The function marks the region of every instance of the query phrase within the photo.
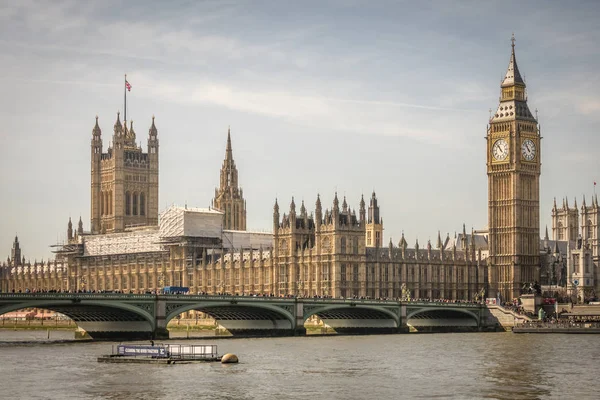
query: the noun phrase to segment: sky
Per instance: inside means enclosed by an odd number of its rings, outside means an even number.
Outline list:
[[[273,203],[277,197],[282,212],[287,212],[292,196],[312,211],[319,192],[324,206],[330,209],[335,191],[358,211],[360,197],[376,190],[384,223],[384,240],[397,244],[403,231],[409,244],[436,242],[438,231],[452,235],[463,228],[485,229],[487,222],[486,130],[490,109],[497,109],[501,82],[508,65],[512,32],[516,38],[516,57],[521,74],[525,76],[531,112],[537,109],[542,131],[540,209],[541,234],[551,222],[552,201],[568,196],[570,205],[592,195],[599,174],[600,72],[600,3],[593,1],[504,1],[500,3],[473,1],[227,1],[64,1],[0,0],[0,183],[2,190],[0,213],[0,256],[9,254],[16,233],[27,260],[53,259],[50,245],[65,241],[68,218],[83,219],[85,231],[90,225],[90,139],[97,114],[106,152],[118,110],[123,111],[123,81],[125,72],[133,88],[128,95],[127,113],[145,150],[152,115],[156,117],[160,145],[159,212],[171,204],[208,207],[219,180],[219,172],[225,153],[227,130],[231,126],[233,152],[248,209],[248,230],[271,231]]]

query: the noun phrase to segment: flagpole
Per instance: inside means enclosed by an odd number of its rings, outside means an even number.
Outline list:
[[[126,122],[126,99],[127,87],[126,81],[127,83],[126,75],[125,73],[124,91],[124,122]]]

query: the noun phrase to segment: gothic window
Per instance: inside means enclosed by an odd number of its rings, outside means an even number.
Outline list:
[[[353,252],[354,254],[358,254],[359,251],[358,246],[358,238],[355,238],[353,242]]]
[[[269,274],[269,269],[265,268],[264,271],[264,279],[263,277],[264,284],[268,284],[270,283]]]
[[[323,264],[322,269],[322,281],[329,281],[329,264]]]
[[[593,231],[593,227],[591,219],[590,218],[587,222],[587,238],[590,239],[594,239]]]
[[[376,240],[375,247],[381,247],[381,241],[380,232],[376,232]]]
[[[359,274],[358,269],[358,265],[356,264],[354,264],[353,269],[353,280],[356,282],[358,282],[359,278],[358,276]]]
[[[108,215],[113,215],[113,194],[111,189],[108,194]]]
[[[344,282],[346,281],[346,264],[342,264],[341,267],[341,281]]]
[[[130,192],[126,192],[125,201],[125,209],[126,207],[125,214],[127,215],[131,215],[131,194]]]
[[[101,192],[100,200],[101,214],[102,215],[106,214],[105,213],[105,207],[104,196],[104,192]]]
[[[564,232],[563,225],[561,221],[559,221],[558,224],[558,240],[564,240]]]
[[[146,213],[145,212],[146,204],[145,199],[145,195],[144,193],[140,193],[140,214],[141,216],[145,216]]]
[[[329,237],[325,237],[322,242],[322,251],[325,252],[329,252],[330,250],[331,244],[330,246],[330,241]]]
[[[341,239],[341,253],[344,254],[346,253],[346,239],[347,238],[343,237]]]
[[[133,215],[138,215],[138,194],[136,191],[133,195],[132,200],[132,210]]]
[[[424,268],[423,274],[423,278],[424,282],[428,282],[428,279],[427,268]]]
[[[367,245],[370,246],[372,245],[372,233],[373,232],[369,231],[367,233]]]
[[[585,257],[585,273],[589,273],[590,271],[590,259],[589,254],[586,254]]]
[[[286,281],[286,267],[284,266],[280,266],[279,273],[279,283],[285,283]]]

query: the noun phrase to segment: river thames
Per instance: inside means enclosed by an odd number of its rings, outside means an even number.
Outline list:
[[[97,363],[96,358],[111,351],[112,342],[44,343],[46,332],[1,331],[0,336],[0,384],[3,398],[28,399],[315,399],[366,399],[437,398],[471,399],[478,398],[527,399],[563,398],[586,399],[598,398],[600,383],[597,377],[600,364],[600,335],[586,335],[487,333],[416,334],[208,340],[191,340],[184,343],[217,343],[220,353],[233,353],[239,356],[241,363],[226,365],[215,363],[179,365],[113,364]],[[73,332],[50,332],[53,339],[72,338]],[[185,342],[181,339],[169,343]]]

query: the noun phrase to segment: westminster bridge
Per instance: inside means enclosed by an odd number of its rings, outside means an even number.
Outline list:
[[[302,335],[306,333],[304,325],[309,318],[316,315],[327,325],[339,333],[396,333],[412,331],[457,331],[486,329],[492,323],[487,307],[478,303],[404,301],[384,300],[313,298],[234,296],[151,294],[87,293],[0,293],[0,315],[25,308],[38,308],[51,310],[66,315],[94,339],[168,339],[167,325],[170,320],[187,311],[194,310],[203,312],[214,318],[220,326],[228,330],[234,335],[255,335],[259,336]]]

